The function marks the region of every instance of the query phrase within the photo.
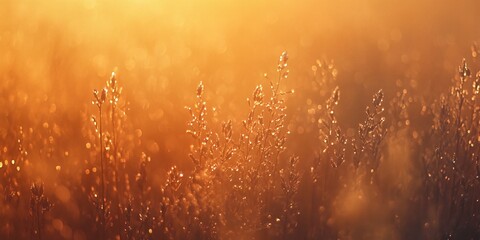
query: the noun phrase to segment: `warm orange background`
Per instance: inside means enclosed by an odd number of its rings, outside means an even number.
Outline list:
[[[479,17],[480,2],[475,0],[455,1],[414,0],[396,1],[375,0],[357,1],[338,0],[266,1],[157,1],[151,0],[125,1],[60,1],[1,0],[0,7],[0,134],[6,136],[18,126],[42,126],[45,122],[58,128],[58,151],[69,153],[51,163],[32,155],[28,172],[31,179],[40,179],[47,183],[55,182],[55,166],[60,165],[66,171],[77,168],[85,159],[85,143],[81,130],[90,123],[86,117],[97,110],[91,105],[92,89],[102,87],[112,72],[116,70],[120,84],[124,86],[124,97],[130,103],[127,115],[142,142],[144,149],[153,159],[153,168],[159,171],[152,176],[154,183],[161,183],[167,168],[174,164],[188,168],[190,161],[187,156],[190,140],[185,131],[188,114],[184,106],[193,104],[198,81],[204,81],[209,105],[218,107],[219,120],[240,118],[246,115],[246,98],[250,96],[254,86],[262,82],[264,73],[274,74],[278,57],[282,51],[288,50],[290,74],[286,88],[300,89],[292,97],[289,111],[292,115],[305,114],[302,107],[308,99],[302,95],[302,89],[308,88],[313,74],[311,68],[317,59],[334,59],[338,72],[338,84],[343,92],[338,114],[340,123],[347,129],[355,127],[363,117],[364,107],[379,88],[383,88],[389,100],[400,88],[407,88],[428,100],[438,97],[437,93],[445,91],[463,57],[470,59],[470,46],[480,38]],[[297,126],[291,125],[292,139],[300,139]],[[300,154],[308,149],[293,149]]]

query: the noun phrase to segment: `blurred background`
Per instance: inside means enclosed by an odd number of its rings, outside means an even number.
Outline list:
[[[289,1],[97,1],[18,1],[2,0],[0,4],[0,74],[2,95],[25,95],[25,105],[30,106],[39,99],[55,105],[57,120],[66,127],[65,132],[74,136],[82,123],[78,112],[95,109],[90,104],[93,89],[102,87],[112,71],[116,71],[130,106],[129,117],[135,127],[143,130],[143,139],[158,143],[159,154],[165,162],[182,161],[178,153],[189,144],[177,144],[186,137],[183,133],[187,116],[184,106],[193,103],[195,86],[203,80],[211,106],[216,106],[227,119],[245,115],[246,99],[257,84],[261,83],[264,73],[275,74],[276,61],[282,51],[287,50],[290,56],[290,75],[288,87],[295,88],[310,83],[313,74],[311,68],[317,59],[333,59],[338,70],[338,83],[342,91],[340,122],[353,127],[363,115],[363,106],[380,87],[385,89],[387,97],[392,96],[397,87],[411,87],[420,93],[445,90],[445,83],[449,83],[463,57],[470,55],[470,47],[475,40],[480,39],[477,10],[480,3],[473,0],[441,2],[431,0],[415,1],[391,1],[377,0],[355,1],[319,1],[315,0]],[[15,112],[27,118],[29,112]]]
[[[54,182],[54,173],[59,165],[65,169],[74,168],[86,158],[84,152],[87,141],[82,138],[82,129],[91,126],[87,116],[96,113],[91,90],[103,87],[113,71],[117,73],[119,84],[124,87],[123,97],[129,103],[126,114],[135,133],[135,138],[152,159],[153,170],[163,173],[173,164],[188,167],[190,161],[187,155],[191,139],[184,133],[189,114],[183,107],[194,104],[196,87],[203,80],[209,107],[217,107],[215,118],[220,120],[245,118],[248,107],[246,101],[257,84],[266,84],[264,74],[275,76],[278,57],[283,51],[288,50],[290,75],[283,88],[296,90],[289,104],[289,115],[300,117],[307,114],[304,106],[310,100],[301,91],[310,87],[313,77],[312,65],[318,60],[333,60],[338,71],[337,83],[342,92],[338,115],[340,123],[347,129],[356,127],[364,116],[364,106],[370,102],[372,94],[383,88],[388,101],[398,90],[405,88],[427,101],[437,98],[438,93],[446,91],[464,56],[473,63],[470,48],[475,41],[480,39],[479,14],[480,2],[475,0],[454,1],[414,0],[395,1],[375,0],[353,1],[342,0],[262,1],[229,1],[106,0],[60,1],[0,0],[0,82],[1,104],[0,132],[4,139],[19,126],[46,126],[55,134],[61,154],[50,164],[39,158],[31,157],[30,178]],[[300,139],[305,130],[291,121],[292,139]],[[164,173],[152,176],[159,183]],[[306,149],[293,149],[300,155]]]

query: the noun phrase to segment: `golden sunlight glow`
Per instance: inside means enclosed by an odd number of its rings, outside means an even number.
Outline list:
[[[0,239],[399,239],[480,239],[480,55],[479,0],[457,1],[412,0],[396,1],[374,0],[352,1],[341,0],[263,1],[82,0],[60,1],[1,0],[0,5],[0,167]]]

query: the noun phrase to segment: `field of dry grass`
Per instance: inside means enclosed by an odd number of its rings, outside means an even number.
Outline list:
[[[480,239],[480,55],[477,2],[441,3],[431,0],[394,2],[375,0],[351,1],[101,1],[91,0],[31,2],[6,0],[0,2],[0,213],[0,239],[410,239]]]

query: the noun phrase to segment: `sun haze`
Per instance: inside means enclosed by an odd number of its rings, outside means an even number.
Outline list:
[[[365,0],[241,1],[91,0],[53,1],[3,0],[0,4],[0,220],[0,239],[420,239],[480,239],[480,117],[479,113],[480,83],[478,10],[480,2],[472,0],[458,2]]]

